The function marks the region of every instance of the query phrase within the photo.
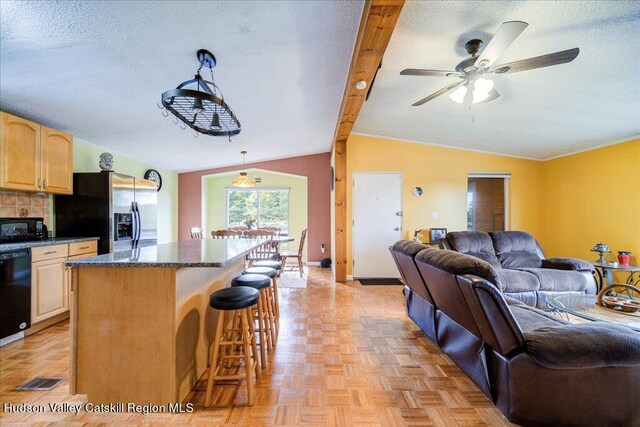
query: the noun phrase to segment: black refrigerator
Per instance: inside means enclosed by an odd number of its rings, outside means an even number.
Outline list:
[[[73,195],[60,195],[55,197],[56,237],[99,237],[98,246],[98,254],[102,254],[134,249],[157,244],[157,190],[156,183],[152,181],[111,172],[99,172],[95,173],[74,173]]]

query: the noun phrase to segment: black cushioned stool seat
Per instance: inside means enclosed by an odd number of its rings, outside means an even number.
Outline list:
[[[271,278],[263,274],[242,274],[244,275],[237,276],[232,279],[231,284],[232,288],[239,287],[249,287],[254,288],[258,290],[262,289],[267,288],[271,285]]]
[[[210,302],[209,304],[212,308],[220,310],[236,310],[248,307],[257,304],[260,295],[258,290],[251,287],[243,286],[237,286],[230,288],[225,288],[217,291],[210,295]]]
[[[281,262],[280,261],[262,260],[263,261],[259,261],[253,262],[252,267],[269,267],[277,270],[281,270],[282,266]]]
[[[243,275],[254,274],[258,274],[267,276],[273,279],[277,276],[277,270],[273,268],[267,267],[252,267],[248,268],[243,271]]]
[[[210,295],[210,306],[217,310],[215,314],[215,332],[213,340],[213,350],[208,364],[209,370],[205,400],[205,407],[209,407],[212,399],[212,391],[216,381],[239,380],[246,381],[248,405],[253,406],[256,393],[253,380],[254,374],[257,381],[262,376],[258,367],[258,356],[253,317],[253,307],[260,304],[262,293],[253,287],[238,286],[219,290]],[[237,363],[242,361],[235,373],[223,372],[225,365],[228,369],[233,361]]]

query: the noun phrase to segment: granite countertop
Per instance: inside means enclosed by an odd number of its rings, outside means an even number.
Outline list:
[[[67,261],[65,265],[71,267],[167,267],[171,268],[194,267],[223,267],[242,258],[253,249],[267,241],[268,239],[210,239],[179,241],[136,249],[101,255],[100,256]]]
[[[12,250],[24,249],[28,249],[34,247],[55,245],[60,244],[64,244],[87,241],[99,240],[99,237],[71,237],[67,238],[55,238],[47,239],[43,240],[0,244],[0,252]]]

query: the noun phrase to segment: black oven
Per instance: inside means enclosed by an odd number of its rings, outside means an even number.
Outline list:
[[[10,218],[0,218],[0,243],[22,242],[25,241],[41,240],[47,238],[47,229],[43,222],[43,218]]]

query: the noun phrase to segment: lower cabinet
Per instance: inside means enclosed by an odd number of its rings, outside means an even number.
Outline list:
[[[97,256],[96,241],[32,248],[32,278],[31,301],[31,320],[32,326],[52,317],[69,312],[70,269],[65,267],[65,262],[69,260]],[[63,319],[52,319],[51,324]],[[44,327],[49,326],[45,322]]]
[[[63,313],[69,309],[68,286],[68,274],[65,266],[66,258],[59,258],[50,260],[35,262],[32,263],[32,324],[39,322],[53,316]]]

